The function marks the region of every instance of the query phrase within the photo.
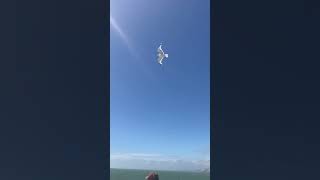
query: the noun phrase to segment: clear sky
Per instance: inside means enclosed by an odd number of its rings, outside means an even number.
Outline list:
[[[209,167],[210,141],[210,36],[210,0],[134,0],[111,0],[110,38],[111,52],[110,72],[111,84],[111,101],[110,106],[111,120],[110,124],[111,128],[110,136],[111,160],[110,164],[112,168],[156,169],[191,170]],[[157,62],[157,47],[162,43],[163,50],[169,54],[169,58],[164,60],[162,68]]]

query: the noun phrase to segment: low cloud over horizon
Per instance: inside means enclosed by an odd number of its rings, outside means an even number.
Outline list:
[[[210,159],[196,160],[188,159],[180,157],[174,156],[170,156],[158,154],[131,153],[118,153],[110,155],[110,168],[135,169],[143,169],[162,170],[191,171],[195,171],[205,169],[210,169]]]

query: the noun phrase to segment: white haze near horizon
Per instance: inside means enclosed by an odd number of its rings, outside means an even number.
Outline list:
[[[110,154],[110,168],[129,169],[142,169],[163,170],[186,171],[197,171],[211,168],[210,167],[210,159],[202,160],[192,160],[174,156],[169,156],[158,154],[152,154],[132,153],[119,153],[115,154]]]

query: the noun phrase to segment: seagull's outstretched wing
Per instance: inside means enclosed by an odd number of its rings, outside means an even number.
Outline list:
[[[157,51],[158,51],[158,53],[164,54],[164,53],[161,47],[163,45],[160,45]]]
[[[162,49],[162,45],[160,45],[157,51],[158,53],[158,63],[162,65],[162,61],[163,61],[165,57],[168,58],[168,54],[165,54],[163,50]]]
[[[158,63],[161,64],[162,64],[162,60],[165,58],[163,56],[159,55],[158,58]]]

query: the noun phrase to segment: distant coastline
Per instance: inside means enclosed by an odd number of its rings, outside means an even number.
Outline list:
[[[158,172],[174,172],[189,173],[193,173],[208,174],[206,173],[210,174],[210,168],[202,170],[164,170],[148,169],[136,169],[120,168],[110,168],[110,170],[122,170],[137,171],[145,171],[149,172],[153,171]]]

